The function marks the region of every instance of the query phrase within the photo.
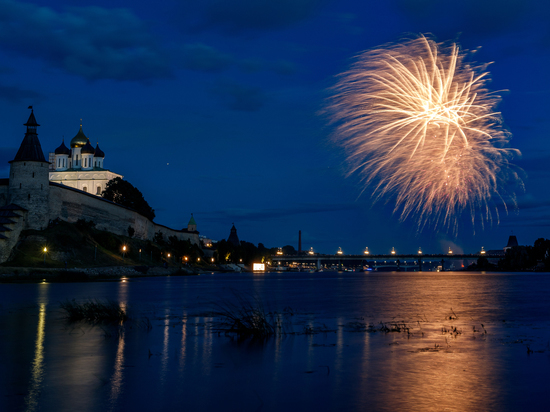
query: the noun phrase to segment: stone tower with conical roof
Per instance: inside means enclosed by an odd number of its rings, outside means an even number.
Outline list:
[[[197,231],[197,225],[195,220],[193,216],[193,214],[191,214],[191,217],[189,223],[188,221],[187,231],[189,232],[193,232]]]
[[[31,105],[31,113],[27,122],[24,124],[27,128],[25,136],[17,153],[14,159],[10,161],[10,173],[8,195],[8,202],[19,206],[28,210],[27,220],[24,227],[38,230],[46,228],[49,220],[49,165],[44,156],[37,133],[37,128],[39,125],[36,120]]]
[[[230,229],[230,234],[227,240],[228,242],[234,244],[232,245],[239,246],[240,244],[240,242],[237,234],[237,230],[234,224],[233,223],[231,230]]]

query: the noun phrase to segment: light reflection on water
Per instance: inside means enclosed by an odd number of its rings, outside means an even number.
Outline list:
[[[536,410],[544,405],[550,365],[550,276],[538,274],[393,274],[375,275],[327,273],[323,274],[207,275],[198,277],[133,279],[129,281],[81,284],[0,284],[0,352],[5,360],[0,367],[0,411],[53,411],[194,410],[393,410]],[[269,311],[293,308],[285,329],[296,332],[262,341],[243,341],[210,332],[212,319],[208,314],[215,303],[234,297],[234,289],[242,296],[258,297]],[[122,329],[65,323],[57,302],[73,298],[80,301],[90,298],[117,300],[137,320]],[[407,332],[369,332],[349,326],[354,325],[407,324]],[[150,318],[153,330],[147,331],[137,319]],[[535,352],[527,355],[527,345]]]
[[[46,315],[46,303],[39,303],[39,310],[37,332],[35,347],[34,359],[32,365],[32,371],[28,394],[25,399],[26,406],[25,410],[30,412],[38,409],[38,400],[40,396],[41,387],[44,373],[44,344]]]

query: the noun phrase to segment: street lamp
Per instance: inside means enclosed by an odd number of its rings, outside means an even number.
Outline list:
[[[394,248],[395,247],[392,247],[391,254],[394,255],[396,254],[396,252]]]
[[[485,252],[483,245],[481,248],[480,254],[484,255],[485,253],[486,255],[486,250]]]
[[[43,262],[45,265],[45,260],[47,251],[47,247],[44,247],[43,251],[44,253],[44,258]]]
[[[420,256],[422,253],[422,251],[420,247],[419,246],[418,253]]]
[[[313,247],[311,247],[309,253],[310,255],[314,255],[314,252]]]
[[[337,252],[338,255],[342,255],[343,254],[343,250],[342,252],[341,247],[339,247],[339,250]]]
[[[453,252],[450,246],[449,249],[448,254],[453,254]]]
[[[123,262],[125,258],[126,247],[125,244],[122,249],[123,251]]]
[[[367,246],[364,252],[365,255],[369,255],[370,253],[368,248]]]

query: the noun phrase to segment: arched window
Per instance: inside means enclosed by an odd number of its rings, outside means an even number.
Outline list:
[[[101,194],[101,187],[99,186],[97,186],[97,189],[96,194],[99,195]]]
[[[85,185],[82,190],[85,192],[87,192],[87,188]]]

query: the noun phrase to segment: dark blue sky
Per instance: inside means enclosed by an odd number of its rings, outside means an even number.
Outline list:
[[[120,0],[100,1],[33,1],[0,0],[0,118],[3,133],[0,145],[0,176],[8,176],[9,163],[23,137],[28,105],[33,105],[39,124],[39,137],[46,154],[77,133],[81,117],[85,133],[106,152],[105,167],[120,174],[141,190],[157,214],[156,222],[175,228],[185,227],[192,212],[201,233],[214,239],[226,238],[234,221],[241,239],[273,247],[296,243],[301,229],[304,248],[332,254],[341,246],[345,253],[360,253],[367,245],[372,252],[386,253],[394,246],[398,252],[446,252],[449,246],[466,252],[503,247],[512,231],[521,244],[531,244],[539,237],[550,238],[550,140],[550,76],[550,7],[546,1],[508,0],[390,0],[386,1],[274,0],[229,0],[165,1],[151,9],[152,2]],[[426,230],[417,234],[414,220],[399,222],[390,203],[373,203],[354,177],[343,177],[343,152],[328,141],[331,130],[319,112],[336,75],[345,70],[360,51],[397,40],[407,33],[432,33],[438,41],[457,40],[464,49],[477,49],[477,62],[491,62],[491,90],[506,90],[499,108],[513,136],[510,144],[524,154],[514,162],[525,170],[525,192],[518,195],[519,212],[501,213],[499,224],[472,227],[466,216],[457,236]]]

